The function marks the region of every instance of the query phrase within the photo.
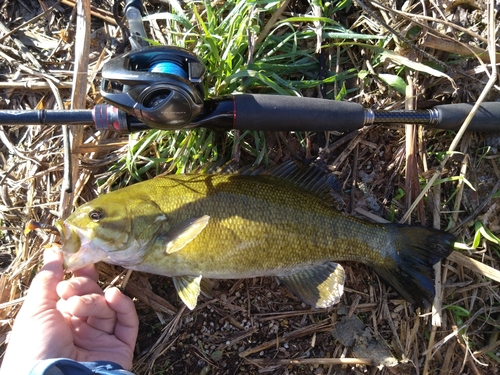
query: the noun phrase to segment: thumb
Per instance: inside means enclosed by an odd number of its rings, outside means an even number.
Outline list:
[[[56,292],[56,287],[59,282],[62,281],[64,273],[63,270],[63,263],[62,254],[59,249],[52,247],[54,248],[47,248],[44,252],[44,265],[40,270],[33,280],[29,289],[27,298],[28,300],[35,298],[38,300],[50,300],[57,301],[59,298]]]

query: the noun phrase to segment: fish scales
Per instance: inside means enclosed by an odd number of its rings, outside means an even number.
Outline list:
[[[148,272],[176,276],[191,272],[213,278],[227,278],[280,275],[291,270],[308,265],[323,263],[328,260],[344,261],[361,259],[367,263],[379,261],[382,256],[373,251],[374,246],[386,254],[387,250],[382,244],[389,242],[383,237],[388,234],[375,225],[371,226],[349,219],[325,204],[312,194],[269,176],[234,176],[218,175],[193,178],[189,176],[176,176],[166,179],[157,179],[141,186],[150,191],[149,196],[163,211],[169,210],[168,219],[175,223],[210,212],[210,220],[206,228],[181,251],[168,256],[168,263],[162,248],[148,253],[139,267]],[[168,190],[168,197],[160,192]],[[187,185],[189,193],[185,193]]]
[[[298,168],[286,166],[278,178],[271,173],[256,175],[234,174],[205,174],[164,176],[143,182],[103,195],[80,207],[65,221],[55,223],[61,235],[62,247],[67,268],[73,270],[101,260],[128,268],[172,277],[180,298],[191,308],[195,307],[200,288],[201,277],[214,278],[242,278],[260,276],[277,276],[304,301],[316,307],[326,307],[338,302],[343,292],[344,276],[343,267],[334,262],[355,261],[370,266],[405,298],[419,306],[428,306],[434,297],[433,265],[451,252],[455,238],[451,234],[423,227],[367,223],[341,213],[333,208],[330,194],[331,180],[327,175],[306,171],[302,177]]]

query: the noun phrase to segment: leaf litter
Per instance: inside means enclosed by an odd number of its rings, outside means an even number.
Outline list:
[[[143,179],[168,171],[196,169],[197,164],[189,143],[205,144],[205,162],[216,161],[218,157],[236,157],[242,163],[277,164],[294,157],[313,158],[329,167],[343,185],[342,210],[372,220],[410,221],[448,229],[457,234],[463,247],[441,265],[440,311],[417,311],[392,291],[368,268],[355,264],[346,264],[346,291],[340,304],[324,311],[307,308],[274,279],[216,280],[193,312],[187,311],[178,299],[170,278],[125,271],[121,267],[98,264],[102,286],[118,285],[134,299],[141,323],[134,368],[137,373],[231,374],[240,373],[310,374],[373,373],[427,374],[432,373],[497,374],[500,359],[499,316],[499,276],[498,135],[458,134],[438,130],[418,129],[410,134],[409,127],[364,128],[349,134],[270,133],[259,134],[151,133],[151,143],[140,143],[142,135],[126,136],[96,132],[90,125],[81,129],[81,141],[72,145],[78,168],[74,191],[62,208],[61,187],[65,179],[62,128],[37,126],[0,126],[0,238],[1,342],[3,352],[13,322],[36,270],[40,267],[43,248],[57,239],[44,231],[23,235],[24,226],[29,220],[50,224],[65,211],[114,188],[135,182],[133,176]],[[488,61],[494,61],[496,52],[486,25],[497,25],[498,15],[491,16],[484,2],[444,1],[439,3],[355,1],[324,4],[297,0],[276,4],[270,1],[266,12],[256,3],[252,11],[262,14],[262,27],[255,26],[238,40],[244,47],[235,52],[241,71],[217,71],[237,78],[217,77],[217,90],[267,92],[274,87],[284,93],[299,92],[304,95],[356,101],[373,109],[400,109],[412,98],[418,108],[461,101],[498,100],[498,89]],[[75,50],[77,37],[74,3],[68,0],[43,2],[5,0],[0,6],[0,40],[0,109],[14,109],[70,108]],[[211,3],[212,14],[206,12],[205,3],[151,2],[146,4],[149,15],[171,14],[176,17],[153,17],[147,22],[153,34],[181,44],[174,36],[186,33],[181,46],[201,50],[198,22],[205,21],[214,37],[218,30],[211,23],[217,10],[225,17],[235,5],[232,1]],[[123,41],[107,0],[94,0],[91,5],[88,84],[83,91],[87,109],[99,102],[99,71],[103,62],[113,57]],[[295,51],[311,57],[308,69],[292,74],[261,70],[257,78],[246,74],[267,58],[283,58],[286,34],[284,25],[297,30]],[[323,27],[320,17],[328,17],[353,32],[376,38],[358,43]],[[393,366],[379,366],[369,353],[389,353]],[[324,68],[328,73],[324,83],[319,80],[320,57],[314,53],[323,50]],[[411,94],[401,94],[404,83],[412,88]],[[279,51],[277,56],[262,45]],[[304,86],[305,78],[315,84]],[[317,17],[308,22],[304,15]],[[491,75],[494,83],[487,87]]]

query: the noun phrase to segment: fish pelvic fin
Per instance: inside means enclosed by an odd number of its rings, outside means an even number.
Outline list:
[[[205,215],[198,218],[192,218],[188,219],[172,228],[162,236],[161,240],[166,242],[166,246],[165,250],[166,254],[170,254],[178,251],[185,247],[188,243],[192,241],[207,225],[211,216]]]
[[[200,284],[202,277],[201,275],[196,277],[194,276],[177,276],[173,277],[173,282],[179,297],[186,305],[191,311],[196,307],[199,294],[201,289]]]
[[[405,299],[418,307],[430,308],[435,295],[435,276],[433,266],[438,262],[445,258],[452,252],[456,237],[449,233],[435,229],[422,227],[398,224],[386,224],[387,229],[393,232],[395,251],[392,255],[392,262],[386,262],[382,265],[375,265],[374,270]]]
[[[202,278],[200,284],[200,292],[204,297],[208,299],[212,299],[213,297],[212,284],[211,280],[206,278]]]
[[[322,265],[310,267],[286,276],[280,276],[279,279],[296,295],[304,302],[316,308],[325,308],[333,305],[339,302],[344,290],[345,273],[343,267],[337,263],[333,262],[328,262]]]

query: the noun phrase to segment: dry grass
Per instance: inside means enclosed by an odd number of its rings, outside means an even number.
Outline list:
[[[345,186],[345,211],[374,220],[389,219],[417,222],[453,231],[467,249],[439,265],[441,288],[436,301],[437,311],[416,311],[387,288],[370,269],[354,264],[346,265],[346,292],[340,304],[328,310],[310,310],[273,279],[222,281],[213,286],[213,296],[201,298],[198,308],[190,313],[179,302],[169,278],[133,273],[124,290],[135,299],[141,323],[135,369],[137,373],[229,374],[267,372],[279,374],[391,373],[426,374],[496,374],[500,360],[499,244],[487,232],[500,236],[498,193],[500,177],[498,166],[500,139],[495,135],[442,132],[395,126],[387,128],[368,128],[349,134],[326,134],[326,146],[320,135],[304,134],[303,147],[298,138],[289,134],[265,134],[269,163],[279,163],[293,155],[318,158],[329,165]],[[336,40],[326,42],[327,71],[342,72],[352,68],[368,72],[346,83],[347,97],[368,107],[389,109],[418,104],[419,108],[454,101],[495,100],[498,96],[496,73],[489,63],[496,61],[495,36],[498,15],[488,12],[482,1],[380,3],[359,0],[336,15],[338,21],[361,33],[393,36],[384,40],[383,47],[415,61],[429,64],[444,71],[450,79],[406,69],[402,76],[412,89],[405,96],[390,88],[378,73],[395,72],[399,64],[389,58],[384,61],[365,45]],[[23,235],[23,227],[29,219],[47,223],[67,214],[75,206],[111,188],[113,183],[130,181],[124,169],[116,168],[136,141],[116,134],[96,133],[92,127],[73,129],[73,193],[61,193],[64,177],[62,128],[52,127],[0,127],[0,241],[3,272],[0,277],[1,305],[1,344],[7,341],[11,325],[40,262],[43,247],[56,239],[42,232]],[[27,0],[6,0],[0,4],[0,74],[0,105],[5,109],[90,107],[99,102],[99,71],[103,63],[114,56],[110,44],[121,38],[104,1],[93,1],[92,19],[77,27],[70,0],[55,4]],[[337,324],[355,316],[360,318],[371,338],[386,346],[399,363],[393,367],[375,367],[331,335]],[[101,264],[99,269],[103,286],[122,284],[125,272],[118,267]],[[288,13],[322,12],[304,1],[294,1],[275,12],[276,20]],[[244,147],[233,152],[246,162],[256,160]],[[72,61],[89,57],[79,74],[74,75]],[[164,3],[150,1],[149,12],[167,7]],[[342,89],[333,83],[326,86],[326,91],[337,95]],[[155,156],[157,143],[153,143],[142,153]],[[265,27],[255,40],[262,41],[270,29]],[[167,163],[154,172],[159,173],[170,168]],[[349,57],[336,64],[339,55]],[[88,85],[75,83],[82,78]],[[303,94],[313,95],[314,89]]]

